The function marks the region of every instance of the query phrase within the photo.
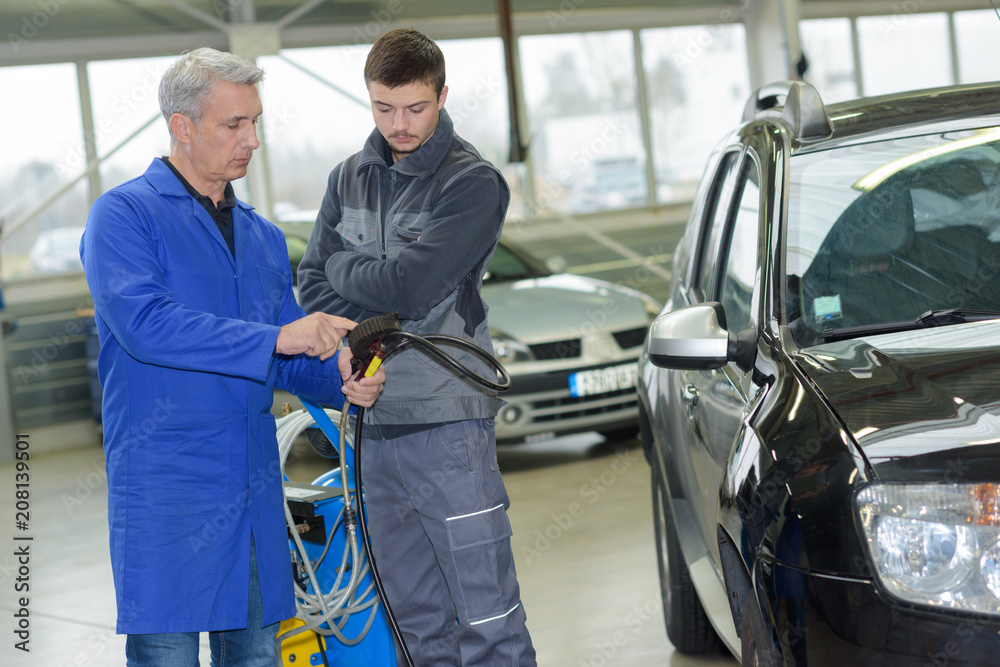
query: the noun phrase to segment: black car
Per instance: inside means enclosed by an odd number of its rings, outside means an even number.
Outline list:
[[[749,102],[742,123],[713,153],[675,257],[671,298],[651,327],[640,363],[638,387],[642,441],[652,468],[654,518],[667,636],[681,652],[702,653],[726,647],[746,665],[910,665],[924,667],[1000,663],[1000,84],[960,86],[825,105],[811,85],[796,81],[762,88]]]

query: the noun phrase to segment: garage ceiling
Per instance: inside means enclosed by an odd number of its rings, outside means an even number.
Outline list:
[[[39,29],[39,36],[47,39],[81,38],[175,32],[200,31],[206,28],[205,23],[183,11],[178,5],[184,4],[225,22],[240,22],[248,13],[259,22],[275,22],[307,2],[306,0],[5,0],[0,5],[0,22],[4,34],[32,19],[40,12],[49,14],[50,18]],[[457,17],[490,17],[496,14],[497,0],[324,0],[293,22],[290,26],[347,25],[369,22],[379,16],[405,17],[410,20],[419,21]],[[541,13],[578,8],[589,11],[718,6],[722,8],[736,5],[735,0],[596,0],[512,0],[514,13]]]
[[[499,0],[0,0],[0,65],[137,55],[176,53],[195,44],[225,45],[222,29],[228,24],[249,22],[280,23],[283,45],[298,46],[349,42],[360,27],[367,27],[374,22],[383,30],[389,25],[435,25],[434,37],[497,35],[496,11]],[[738,20],[747,7],[766,2],[792,3],[797,0],[511,0],[517,31],[521,34],[650,25],[716,23]],[[949,11],[974,8],[989,9],[989,0],[799,0],[801,18],[871,14],[899,15],[914,11]],[[132,40],[126,47],[119,45],[124,40]]]

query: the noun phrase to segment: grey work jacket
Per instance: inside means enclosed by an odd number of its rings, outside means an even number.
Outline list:
[[[392,164],[388,144],[376,128],[361,151],[338,165],[330,174],[328,186],[309,245],[299,269],[300,299],[307,312],[321,311],[358,320],[397,310],[403,329],[420,335],[438,333],[461,337],[492,353],[485,306],[480,294],[483,274],[499,238],[511,194],[501,174],[469,144],[455,134],[450,116],[442,109],[435,133],[417,151]],[[387,383],[375,406],[366,411],[366,424],[421,424],[494,417],[501,403],[497,396],[416,349],[407,349],[386,360]],[[493,378],[493,370],[470,353],[449,349],[449,353],[480,375]]]

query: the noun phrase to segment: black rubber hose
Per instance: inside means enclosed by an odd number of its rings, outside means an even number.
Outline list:
[[[412,345],[416,345],[429,354],[484,387],[498,391],[510,389],[511,381],[508,372],[493,356],[467,340],[441,334],[434,334],[423,337],[400,330],[390,330],[384,337],[382,343],[388,348],[385,357]],[[361,468],[361,447],[364,407],[358,406],[354,437],[355,494],[359,510],[359,530],[364,548],[370,564],[372,577],[385,609],[387,619],[394,637],[408,667],[415,667],[407,647],[401,631],[387,599],[374,557],[369,534],[366,507],[363,498]],[[498,383],[481,377],[438,348],[433,342],[453,344],[468,350],[483,359],[500,374],[502,381]],[[359,352],[365,349],[376,338],[374,326],[365,336],[358,338],[364,341],[364,345],[358,345]],[[391,326],[380,320],[379,325],[382,332]],[[400,341],[392,346],[388,344],[394,341]],[[356,328],[361,328],[364,322]]]
[[[385,355],[386,359],[392,354],[403,349],[416,345],[443,364],[449,366],[475,382],[486,388],[498,391],[507,391],[511,385],[511,380],[507,371],[494,357],[471,342],[461,338],[440,334],[432,334],[422,337],[406,331],[395,331],[385,335],[384,344],[395,343]],[[483,359],[499,373],[502,379],[499,383],[480,376],[437,347],[434,342],[449,343],[467,350]]]
[[[322,636],[318,633],[314,633],[320,650],[320,653],[324,667],[330,667],[327,657],[326,650],[323,640]]]
[[[360,513],[359,530],[365,551],[369,561],[372,577],[379,595],[382,601],[390,627],[397,644],[401,651],[408,667],[414,667],[414,663],[406,645],[397,621],[392,611],[376,566],[367,525],[368,521],[362,490],[361,465],[361,437],[364,412],[364,408],[359,406],[357,411],[354,439],[355,489],[355,497]]]

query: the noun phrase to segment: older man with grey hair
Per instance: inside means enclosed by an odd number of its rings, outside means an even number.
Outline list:
[[[295,614],[291,566],[284,523],[282,477],[271,407],[275,387],[333,405],[372,405],[382,389],[384,374],[352,381],[349,350],[336,352],[341,338],[355,323],[325,314],[305,315],[293,296],[290,265],[282,232],[235,197],[231,182],[244,176],[258,142],[256,125],[263,109],[255,86],[264,74],[254,63],[207,48],[184,54],[162,77],[159,104],[172,134],[170,156],[154,159],[144,174],[105,193],[93,205],[80,251],[94,301],[101,348],[98,369],[103,388],[104,445],[107,462],[111,558],[118,608],[117,632],[125,634],[128,667],[198,665],[199,632],[208,631],[214,665],[275,666],[277,623]]]

